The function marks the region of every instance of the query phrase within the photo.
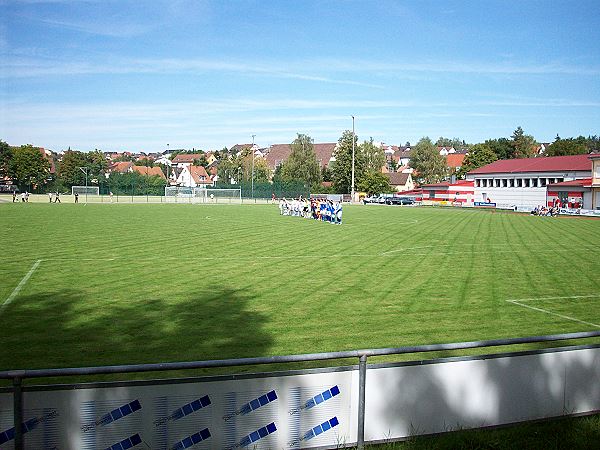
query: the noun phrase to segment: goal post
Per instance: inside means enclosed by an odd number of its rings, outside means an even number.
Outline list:
[[[72,195],[79,194],[80,196],[83,195],[88,195],[99,196],[99,187],[97,186],[72,186]]]
[[[169,203],[241,203],[241,188],[223,189],[196,187],[179,187],[165,186],[165,201]]]

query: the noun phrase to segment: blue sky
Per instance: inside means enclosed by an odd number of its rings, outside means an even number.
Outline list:
[[[552,141],[557,133],[563,137],[600,133],[600,17],[598,1],[492,1],[224,1],[0,0],[0,138],[13,145],[30,143],[52,149],[159,151],[169,148],[217,149],[251,141],[253,133],[259,146],[292,142],[297,132],[309,134],[317,142],[334,142],[352,124],[350,115],[356,116],[356,131],[360,140],[371,138],[391,144],[415,143],[422,137],[459,137],[469,142],[509,136],[518,125],[541,142]]]

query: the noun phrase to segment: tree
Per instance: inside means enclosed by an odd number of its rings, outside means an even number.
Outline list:
[[[88,168],[88,175],[90,180],[98,180],[104,177],[104,173],[106,172],[108,167],[108,163],[102,151],[95,149],[95,150],[85,154],[86,164]]]
[[[506,138],[501,138],[497,139],[486,140],[483,144],[490,148],[496,155],[498,160],[509,159],[514,158],[514,148],[511,144],[511,141]]]
[[[410,165],[415,171],[413,175],[416,179],[417,183],[421,184],[426,183],[433,183],[441,181],[446,175],[447,167],[445,158],[440,155],[436,147],[428,137],[423,137],[412,150]]]
[[[12,150],[10,146],[5,142],[0,140],[0,177],[4,177],[9,175],[9,165],[12,158]]]
[[[359,179],[364,171],[364,162],[362,158],[362,152],[358,151],[356,146],[357,140],[356,135],[347,129],[338,140],[338,145],[334,153],[335,161],[332,165],[332,178],[335,188],[338,193],[350,193],[352,188],[351,184],[352,174],[352,153],[353,141],[355,146],[355,182]]]
[[[488,146],[484,144],[476,144],[471,147],[470,152],[466,156],[458,173],[460,178],[464,178],[465,174],[472,170],[473,170],[491,163],[498,159],[494,151]]]
[[[291,147],[292,151],[288,159],[282,164],[281,171],[281,181],[302,181],[312,188],[319,188],[322,179],[320,166],[316,158],[316,155],[314,150],[313,139],[304,134],[297,134],[297,138],[291,143]]]
[[[555,140],[547,149],[544,156],[560,156],[584,154],[588,153],[587,140],[582,135],[577,138],[572,138],[562,139],[557,135]]]
[[[595,135],[593,136],[589,136],[586,140],[586,145],[589,153],[594,152],[600,152],[600,136]]]
[[[533,136],[525,134],[522,128],[518,126],[511,136],[511,143],[514,149],[514,156],[517,158],[527,158],[531,157],[536,156],[536,142]]]
[[[372,170],[368,170],[361,178],[360,182],[358,184],[358,189],[367,193],[368,196],[371,196],[375,194],[385,193],[391,191],[389,180],[389,178],[379,171]]]
[[[327,166],[323,166],[321,170],[321,177],[323,182],[331,182],[332,180],[332,173],[331,169]]]
[[[8,174],[18,185],[24,189],[40,186],[45,183],[49,174],[50,164],[42,153],[39,148],[28,145],[24,145],[12,149],[12,157],[8,166]]]
[[[466,147],[466,145],[465,141],[461,139],[456,137],[454,138],[449,138],[441,137],[436,141],[435,145],[439,147],[447,147],[447,148],[451,147],[456,149],[460,149],[464,147]]]
[[[361,155],[365,165],[364,169],[367,171],[381,171],[381,168],[386,164],[386,160],[385,155],[383,149],[375,145],[374,144],[372,136],[369,141],[365,141],[359,145],[359,151],[363,154]]]
[[[78,186],[85,185],[86,177],[84,172],[79,167],[88,167],[88,161],[85,154],[79,151],[68,150],[64,154],[62,159],[57,166],[57,173],[58,181],[67,187],[78,185]],[[88,176],[88,182],[90,177]]]

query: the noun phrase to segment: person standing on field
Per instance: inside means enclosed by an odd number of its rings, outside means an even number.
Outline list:
[[[14,204],[16,201],[16,191],[13,191],[12,196],[12,200]]]
[[[58,191],[56,191],[55,196],[55,203],[61,203],[60,199],[60,195]]]
[[[52,193],[50,192],[48,192],[49,203],[52,203]]]
[[[79,194],[77,193],[73,194],[75,195],[75,203],[78,203],[79,198]]]

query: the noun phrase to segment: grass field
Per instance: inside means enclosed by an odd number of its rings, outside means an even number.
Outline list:
[[[2,263],[0,267],[0,369],[56,367],[213,359],[331,351],[537,335],[600,329],[600,221],[574,218],[544,218],[489,211],[371,206],[345,207],[342,227],[280,215],[274,205],[148,205],[0,204]]]

